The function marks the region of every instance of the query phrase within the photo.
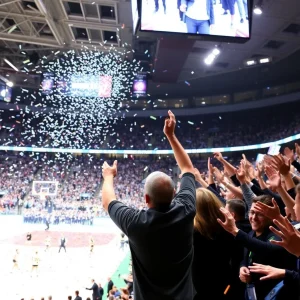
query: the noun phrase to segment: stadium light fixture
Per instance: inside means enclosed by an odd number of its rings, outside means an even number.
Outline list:
[[[210,54],[204,61],[206,65],[211,65],[213,62],[215,58],[216,57]]]
[[[263,0],[259,0],[255,6],[254,7],[253,12],[257,15],[261,15],[263,12],[262,8]]]
[[[260,64],[268,63],[272,60],[269,58],[263,58],[259,60]]]
[[[220,54],[220,50],[218,48],[214,48],[212,52],[212,54],[215,54],[213,55],[218,56]]]
[[[247,66],[251,66],[256,64],[256,61],[254,60],[247,60],[246,63]]]
[[[5,97],[6,93],[6,89],[2,89],[0,93],[0,95],[1,97]]]
[[[211,65],[214,61],[216,57],[220,54],[220,50],[218,48],[214,48],[210,54],[206,57],[204,61],[206,65]]]
[[[4,61],[12,68],[16,71],[19,72],[19,69],[12,63],[8,60],[9,59],[4,58]]]
[[[14,86],[13,82],[9,81],[7,83],[8,88],[9,87],[13,87]]]
[[[13,26],[9,29],[7,33],[9,34],[13,32],[13,31],[17,29],[17,26],[15,25]]]

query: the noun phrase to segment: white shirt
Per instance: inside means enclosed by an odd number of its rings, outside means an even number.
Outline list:
[[[194,0],[194,3],[187,9],[186,16],[187,16],[192,19],[199,20],[209,20],[209,17],[207,13],[207,0]]]

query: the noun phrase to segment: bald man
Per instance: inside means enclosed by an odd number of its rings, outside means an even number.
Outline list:
[[[112,167],[105,162],[103,166],[103,173],[104,181],[102,189],[102,201],[103,205],[116,225],[128,236],[132,256],[133,272],[133,287],[135,300],[193,300],[193,287],[190,267],[193,259],[193,245],[192,241],[193,231],[193,221],[195,214],[195,179],[193,166],[189,157],[177,139],[174,132],[176,122],[174,114],[169,110],[169,117],[165,121],[164,132],[173,150],[176,161],[183,174],[179,191],[175,196],[175,184],[168,175],[161,172],[153,172],[146,179],[144,191],[144,197],[148,210],[139,210],[131,208],[116,200],[114,189],[114,178],[117,174],[117,160]]]

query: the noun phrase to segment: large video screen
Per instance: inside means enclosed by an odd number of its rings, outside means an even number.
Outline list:
[[[100,97],[107,98],[111,97],[112,87],[112,77],[103,75],[102,76],[96,75],[75,75],[71,77],[71,81],[70,92],[72,96],[93,97]]]
[[[249,18],[250,20],[249,4],[251,0],[154,0],[150,1],[146,0],[142,0],[141,23],[141,31],[166,32],[193,34],[228,37],[237,37],[247,39],[250,37],[250,31]]]
[[[54,78],[54,74],[50,73],[44,73],[41,85],[43,94],[48,95],[53,92],[57,92],[61,94],[65,94],[66,96],[81,97],[88,97],[95,98],[99,97],[106,98],[110,98],[112,93],[112,76],[102,75],[95,75],[89,74],[77,75],[73,74],[67,82],[64,78]]]

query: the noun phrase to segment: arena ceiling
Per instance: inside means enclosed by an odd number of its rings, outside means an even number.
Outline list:
[[[151,54],[149,59],[144,62],[149,65],[148,69],[151,73],[153,81],[150,85],[151,92],[157,94],[168,93],[168,91],[177,91],[174,84],[189,82],[196,84],[211,76],[216,77],[229,72],[249,70],[255,75],[254,67],[249,68],[245,64],[246,60],[259,57],[268,57],[272,59],[271,65],[275,65],[290,57],[300,49],[299,37],[300,33],[300,9],[299,0],[263,0],[263,14],[259,16],[253,15],[252,39],[244,44],[234,44],[210,42],[191,39],[183,39],[171,37],[158,38],[148,37],[132,38],[132,25],[130,0],[0,0],[0,67],[4,72],[13,70],[3,61],[6,57],[18,67],[22,66],[24,59],[24,53],[33,59],[64,49],[80,49],[84,47],[90,49],[108,50],[107,44],[112,45],[118,49],[124,49],[124,53],[128,53],[134,47],[136,58],[144,60],[146,49]],[[221,53],[213,65],[208,66],[204,65],[204,59],[207,55],[216,45],[221,48]],[[161,89],[157,89],[158,84],[161,84]],[[186,85],[184,90],[188,92]]]
[[[131,48],[132,36],[130,1],[104,0],[25,0],[0,0],[0,32],[1,68],[11,69],[2,59],[7,58],[19,68],[24,60],[24,53],[41,57],[50,53],[63,49],[81,49],[83,46],[86,49],[97,49],[106,51],[112,44],[116,49],[127,48]],[[128,13],[119,13],[124,11]]]

